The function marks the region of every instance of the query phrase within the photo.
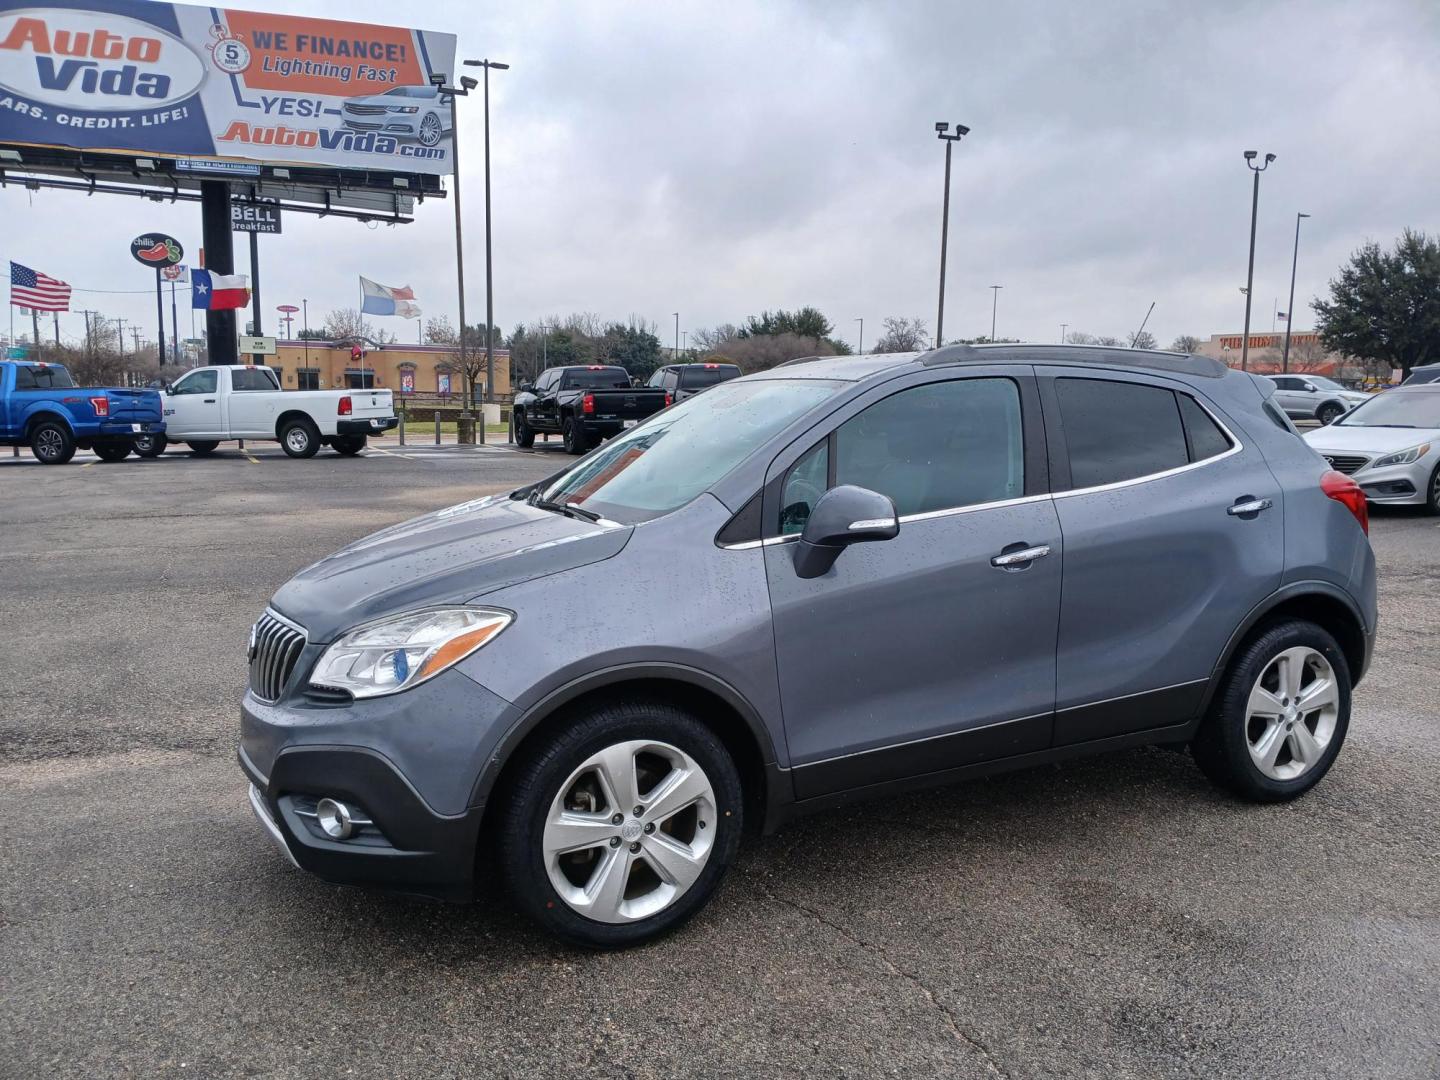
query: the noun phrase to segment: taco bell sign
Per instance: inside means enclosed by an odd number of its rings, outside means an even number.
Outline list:
[[[29,0],[0,0],[0,143],[175,157],[444,175],[453,172],[451,107],[430,82],[430,74],[453,71],[455,36],[326,19],[134,0],[81,0],[54,8]]]

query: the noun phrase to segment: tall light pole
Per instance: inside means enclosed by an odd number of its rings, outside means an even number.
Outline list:
[[[1251,315],[1253,284],[1253,275],[1260,175],[1276,159],[1276,155],[1269,153],[1265,154],[1263,163],[1257,166],[1255,162],[1258,155],[1258,151],[1248,150],[1243,153],[1248,168],[1254,173],[1248,268],[1247,274],[1246,303],[1242,347],[1241,370],[1248,370],[1248,351]]]
[[[493,309],[492,241],[491,214],[490,157],[488,74],[491,69],[508,70],[508,64],[487,60],[465,60],[464,65],[484,68],[484,93],[485,203],[486,281],[487,316],[486,327],[486,397],[487,402],[494,402]],[[483,443],[483,422],[481,427]]]
[[[674,313],[675,325],[675,343],[672,358],[672,362],[678,362],[679,342],[679,312]]]
[[[468,376],[466,357],[466,330],[462,216],[461,209],[461,177],[458,147],[459,143],[458,98],[469,94],[479,83],[468,76],[460,78],[460,87],[446,86],[447,74],[436,72],[429,77],[442,97],[449,101],[451,108],[454,216],[455,221],[458,307],[459,321],[458,348],[458,363],[464,376]],[[461,420],[474,420],[470,410],[470,393],[464,393],[462,399]],[[483,423],[480,428],[483,437]]]
[[[948,224],[951,178],[951,161],[953,145],[970,131],[969,127],[956,123],[953,133],[948,132],[951,126],[948,122],[936,122],[935,127],[937,135],[945,144],[945,166],[939,284],[939,296],[935,342],[937,348],[943,344],[943,322],[948,235]]]
[[[863,317],[853,320],[859,322],[859,336],[857,350],[857,354],[863,354],[863,325],[864,321]]]
[[[1060,343],[1062,344],[1066,343],[1066,335],[1068,324],[1062,322],[1062,330],[1060,338]]]
[[[1294,295],[1296,275],[1296,271],[1298,264],[1298,243],[1301,219],[1311,217],[1305,213],[1297,213],[1296,220],[1294,251],[1292,258],[1292,274],[1287,311],[1287,326],[1282,354],[1282,372],[1288,372],[1288,355],[1290,346],[1291,334],[1294,318]]]
[[[995,341],[996,329],[996,317],[998,306],[998,291],[1004,287],[998,284],[990,286],[992,293],[992,325],[990,341]]]
[[[310,367],[309,348],[308,305],[308,299],[302,298],[302,324],[305,341],[304,351],[306,368]]]

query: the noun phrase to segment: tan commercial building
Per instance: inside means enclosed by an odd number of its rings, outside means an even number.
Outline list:
[[[312,340],[278,340],[276,356],[268,358],[269,365],[277,372],[284,390],[380,387],[392,390],[398,398],[407,394],[432,400],[436,397],[459,399],[464,389],[464,377],[458,363],[458,350],[450,346],[394,344],[362,349],[351,344]],[[496,348],[494,352],[495,394],[497,400],[508,401],[511,393],[509,351]],[[476,394],[484,396],[483,373]]]
[[[1331,352],[1322,344],[1316,330],[1291,332],[1288,369],[1293,372],[1314,374],[1335,377],[1348,362],[1343,354]],[[1285,335],[1284,330],[1275,332],[1249,334],[1248,370],[1262,374],[1281,372]],[[1243,333],[1213,335],[1200,345],[1198,353],[1217,359],[1231,367],[1239,367],[1242,355]]]

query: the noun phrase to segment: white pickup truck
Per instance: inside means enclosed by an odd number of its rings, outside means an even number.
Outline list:
[[[191,369],[161,393],[166,433],[136,440],[135,451],[143,457],[157,457],[169,442],[185,442],[194,455],[212,454],[222,440],[278,440],[287,455],[299,458],[313,457],[324,444],[347,456],[358,454],[366,445],[366,437],[398,426],[391,390],[359,389],[283,391],[273,370],[260,366],[212,366]]]

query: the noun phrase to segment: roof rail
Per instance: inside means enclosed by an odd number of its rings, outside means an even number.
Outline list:
[[[984,359],[973,346],[962,344],[957,344],[935,348],[924,353],[917,358],[918,362],[927,367],[966,362],[976,362]]]
[[[815,355],[803,357],[793,358],[774,366],[784,367],[808,363],[825,359],[836,359],[838,356],[824,356]]]

